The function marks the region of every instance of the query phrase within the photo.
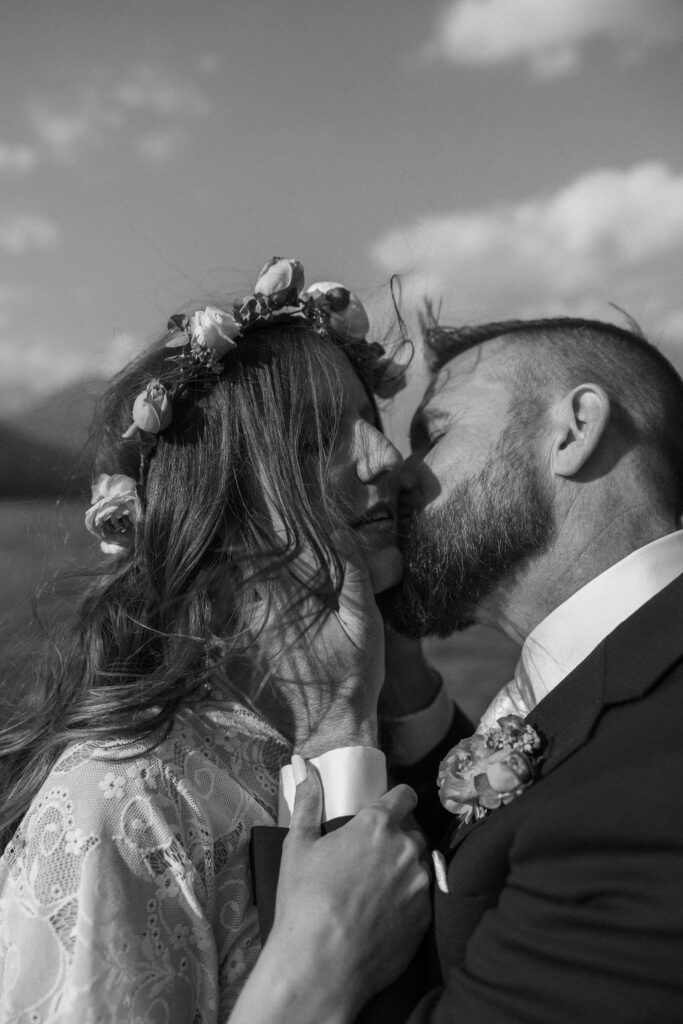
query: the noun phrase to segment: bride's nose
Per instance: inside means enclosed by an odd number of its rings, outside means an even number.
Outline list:
[[[398,450],[380,430],[368,423],[360,422],[356,429],[356,468],[358,476],[362,482],[366,483],[385,473],[398,471],[403,466],[403,458]]]

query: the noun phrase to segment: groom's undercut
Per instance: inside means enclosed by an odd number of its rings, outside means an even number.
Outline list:
[[[421,323],[428,367],[435,376],[451,360],[474,347],[499,338],[509,344],[511,359],[504,360],[504,378],[513,382],[510,419],[522,430],[535,426],[559,388],[567,390],[587,382],[599,384],[610,397],[612,424],[629,446],[640,453],[643,472],[666,503],[680,515],[683,508],[683,381],[666,357],[635,326],[632,330],[610,323],[586,319],[565,317],[524,320],[495,321],[453,328],[440,326],[428,306]]]

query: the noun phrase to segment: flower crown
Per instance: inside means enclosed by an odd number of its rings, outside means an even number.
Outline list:
[[[358,296],[337,282],[319,282],[304,290],[305,283],[303,265],[296,260],[273,257],[261,270],[253,292],[234,304],[232,313],[210,306],[190,314],[174,314],[168,321],[169,338],[165,347],[178,352],[167,359],[180,369],[179,382],[170,391],[158,380],[152,380],[136,398],[132,410],[133,422],[123,435],[124,439],[138,439],[142,434],[147,444],[154,444],[158,436],[173,420],[173,403],[203,369],[220,374],[223,369],[223,360],[254,327],[276,321],[303,320],[322,335],[335,334],[345,345],[354,347],[354,360],[363,370],[373,391],[381,398],[390,397],[404,385],[404,369],[387,356],[381,344],[365,341],[370,321]]]
[[[205,371],[221,374],[225,357],[256,327],[276,321],[304,321],[323,336],[334,336],[353,352],[353,361],[363,372],[372,390],[381,398],[390,397],[405,385],[405,368],[388,357],[380,344],[365,340],[370,324],[364,305],[353,292],[337,282],[318,282],[305,289],[304,268],[298,260],[273,257],[262,268],[252,293],[234,303],[232,313],[213,306],[188,314],[175,314],[168,321],[169,337],[164,346],[174,352],[166,360],[175,364],[179,371],[177,383],[170,390],[158,379],[151,380],[135,399],[132,410],[132,423],[122,435],[124,440],[141,440],[150,448],[156,445],[158,436],[172,423],[174,402]],[[92,503],[86,514],[86,528],[100,539],[100,545],[106,553],[120,553],[131,546],[135,528],[142,516],[136,481],[121,474],[101,474],[93,484]]]

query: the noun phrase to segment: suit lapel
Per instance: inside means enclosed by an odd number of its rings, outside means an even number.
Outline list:
[[[447,855],[450,855],[471,832],[478,828],[486,821],[488,816],[486,816],[463,826],[455,821],[446,834],[445,841],[441,844],[442,848]]]
[[[683,658],[683,575],[681,575],[610,635],[606,642],[606,680],[605,697],[606,703],[615,704],[644,696],[672,666]]]
[[[639,609],[615,630],[528,715],[527,720],[547,741],[545,756],[540,768],[540,777],[548,774],[588,740],[604,707],[643,697],[683,654],[683,574]]]
[[[544,777],[587,741],[604,706],[605,662],[605,647],[604,642],[590,654],[588,658],[571,673],[527,716],[527,720],[536,730],[545,744],[538,777]]]
[[[587,741],[605,707],[641,697],[683,656],[683,574],[624,622],[531,711],[526,719],[546,742],[544,754],[539,770],[539,778],[546,776]],[[461,827],[455,825],[446,843],[450,853],[469,835],[488,820],[488,816]]]

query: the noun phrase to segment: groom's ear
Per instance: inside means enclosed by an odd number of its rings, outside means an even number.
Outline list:
[[[610,400],[601,385],[588,383],[580,385],[557,401],[552,412],[553,435],[551,453],[551,469],[557,476],[572,477],[583,468],[596,451],[604,434],[610,415]]]

